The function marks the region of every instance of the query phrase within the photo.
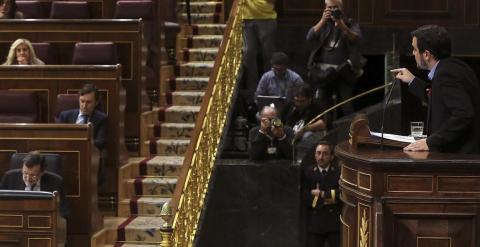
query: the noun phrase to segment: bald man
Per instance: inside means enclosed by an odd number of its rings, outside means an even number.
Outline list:
[[[249,135],[249,158],[252,160],[281,159],[292,159],[293,155],[292,144],[294,133],[290,127],[284,126],[280,119],[277,109],[272,107],[266,106],[261,110],[260,117],[260,125],[251,129]]]

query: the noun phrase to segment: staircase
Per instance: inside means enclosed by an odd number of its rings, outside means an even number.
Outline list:
[[[188,146],[204,94],[222,38],[225,26],[223,22],[223,5],[221,1],[198,1],[191,0],[192,26],[187,25],[186,6],[184,2],[177,2],[181,9],[178,19],[182,26],[182,30],[177,39],[177,65],[162,68],[160,106],[142,115],[141,157],[131,159],[128,164],[120,168],[119,181],[119,194],[118,217],[106,220],[106,229],[92,240],[92,246],[143,246],[158,246],[161,240],[160,229],[164,222],[159,216],[163,204],[170,200],[175,188],[179,172],[183,163],[183,156]]]

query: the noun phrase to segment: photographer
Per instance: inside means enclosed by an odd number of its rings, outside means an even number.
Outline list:
[[[279,119],[279,115],[276,109],[272,107],[267,106],[262,109],[260,116],[260,125],[251,129],[249,135],[249,158],[252,160],[279,159],[292,159],[292,146],[293,132],[291,128],[283,125],[282,121]]]
[[[351,97],[352,93],[353,85],[357,78],[361,76],[363,72],[362,68],[365,63],[359,54],[358,47],[361,40],[361,32],[358,25],[351,20],[345,17],[343,11],[343,4],[341,0],[325,0],[325,8],[319,21],[308,32],[306,39],[314,44],[314,48],[310,55],[308,62],[308,78],[313,87],[317,90],[320,102],[327,108],[333,106],[332,95],[336,94],[338,103]],[[352,104],[347,104],[340,108],[344,116],[353,113],[354,109]]]

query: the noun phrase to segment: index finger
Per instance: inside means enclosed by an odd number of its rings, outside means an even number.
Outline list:
[[[395,69],[391,69],[390,72],[395,73],[397,73],[401,72],[405,70],[405,68],[399,68]]]

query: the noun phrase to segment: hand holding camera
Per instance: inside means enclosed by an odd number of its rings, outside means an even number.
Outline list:
[[[278,139],[278,138],[282,138],[285,135],[282,121],[280,119],[276,118],[270,120],[271,124],[271,132],[273,136],[274,137]]]
[[[260,125],[260,129],[262,132],[267,134],[275,138],[281,138],[285,135],[282,121],[280,119],[276,118],[270,118],[272,119],[266,118],[262,118],[261,121]]]

